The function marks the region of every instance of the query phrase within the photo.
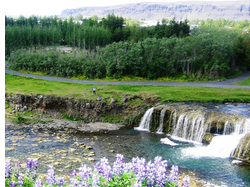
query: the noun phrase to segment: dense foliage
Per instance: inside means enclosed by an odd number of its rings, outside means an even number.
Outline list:
[[[5,54],[9,55],[11,51],[15,51],[17,49],[26,48],[33,48],[57,45],[67,45],[81,49],[94,49],[98,46],[104,46],[113,42],[126,41],[126,40],[135,41],[142,40],[149,37],[155,37],[159,38],[164,37],[169,37],[173,35],[180,36],[187,36],[189,32],[189,27],[186,20],[183,22],[177,23],[175,19],[171,20],[169,25],[164,24],[153,27],[138,27],[136,21],[133,25],[133,21],[129,19],[125,20],[121,17],[111,14],[99,21],[96,16],[86,19],[80,18],[74,21],[72,16],[67,20],[63,20],[56,17],[40,17],[32,16],[28,18],[21,16],[16,20],[12,18],[5,17]],[[125,23],[129,25],[127,27]]]
[[[117,78],[128,75],[140,76],[150,79],[156,79],[160,77],[173,77],[181,74],[187,77],[194,77],[198,78],[207,77],[213,78],[230,76],[234,73],[238,66],[242,65],[242,67],[249,57],[247,52],[240,53],[239,48],[236,44],[239,39],[235,40],[237,33],[227,29],[201,29],[199,32],[189,37],[181,38],[165,38],[160,39],[154,38],[149,38],[136,42],[128,42],[126,41],[110,44],[103,48],[97,48],[97,52],[85,53],[81,51],[77,51],[71,54],[63,54],[59,51],[46,51],[33,53],[25,50],[21,50],[11,53],[9,60],[11,67],[15,70],[44,71],[48,74],[69,77],[81,75],[85,75],[90,78],[94,78],[113,77]],[[245,37],[244,41],[250,38],[246,36],[242,35],[241,37]]]
[[[51,75],[69,77],[83,75],[89,78],[100,78],[109,77],[118,78],[132,75],[152,79],[181,76],[184,78],[192,77],[198,79],[205,77],[209,78],[228,77],[232,75],[240,69],[250,69],[250,39],[247,29],[243,30],[240,28],[246,28],[250,21],[233,22],[221,19],[219,20],[193,21],[200,23],[201,27],[197,29],[192,29],[191,36],[187,19],[178,23],[174,18],[171,20],[163,19],[161,24],[150,27],[140,27],[135,23],[112,14],[100,20],[95,16],[88,19],[83,19],[79,15],[75,21],[72,16],[67,20],[63,20],[56,17],[44,17],[44,18],[32,16],[28,18],[21,16],[16,21],[12,18],[5,17],[5,39],[6,37],[5,49],[6,57],[10,57],[11,68],[18,70],[41,71]],[[63,54],[52,46],[66,45],[74,47],[74,52],[70,54]],[[227,28],[231,25],[237,27],[237,29]],[[127,22],[128,26],[123,25]],[[47,50],[53,48],[56,50]],[[81,25],[78,21],[82,21]]]
[[[178,166],[172,166],[171,170],[169,175],[167,175],[167,161],[162,159],[161,157],[155,157],[154,162],[149,161],[147,164],[145,158],[132,158],[132,162],[126,163],[125,164],[123,155],[117,153],[116,159],[112,166],[110,166],[108,160],[104,156],[100,161],[96,163],[93,169],[83,164],[79,169],[78,176],[76,170],[73,170],[70,174],[71,178],[69,182],[64,181],[64,177],[55,177],[55,172],[52,165],[48,168],[46,182],[43,186],[41,179],[38,179],[36,174],[38,162],[37,159],[28,159],[26,165],[26,175],[21,174],[21,162],[17,163],[13,171],[9,160],[5,160],[5,186],[8,187],[22,186],[31,187],[60,186],[60,187],[64,186],[90,187],[105,186],[124,187],[122,186],[133,187],[152,187],[156,186],[165,187],[177,187],[179,184],[183,187],[188,187],[190,183],[190,177],[185,176],[181,184],[178,180],[178,175],[179,173]]]

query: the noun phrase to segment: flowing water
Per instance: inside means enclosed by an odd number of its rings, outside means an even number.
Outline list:
[[[14,161],[22,160],[23,165],[28,157],[35,158],[40,158],[38,170],[41,177],[45,175],[49,165],[54,165],[56,176],[67,176],[69,179],[69,173],[74,169],[78,169],[82,163],[92,166],[103,157],[107,157],[112,165],[114,161],[117,153],[123,154],[126,162],[131,160],[134,157],[144,157],[147,161],[153,160],[155,156],[161,156],[168,161],[169,166],[173,165],[177,165],[186,171],[186,169],[194,171],[199,178],[219,186],[241,187],[250,186],[250,166],[244,165],[233,164],[230,155],[231,150],[235,147],[237,143],[244,134],[243,132],[249,132],[249,126],[243,124],[249,124],[248,119],[243,121],[237,119],[234,125],[231,119],[224,124],[224,131],[219,135],[215,135],[209,146],[202,146],[200,142],[200,135],[205,129],[210,128],[211,124],[205,122],[207,118],[199,113],[193,116],[187,112],[178,116],[176,111],[171,113],[171,119],[169,123],[176,124],[172,134],[166,135],[139,130],[149,129],[151,117],[154,109],[151,109],[141,121],[140,127],[136,129],[126,128],[122,128],[117,131],[112,131],[101,133],[83,133],[72,130],[62,131],[64,130],[52,131],[44,130],[34,131],[30,129],[6,129],[5,155],[7,159],[11,159]],[[212,109],[232,113],[238,112],[238,113],[249,117],[250,105],[239,105],[239,107],[233,106],[219,106]],[[93,148],[89,150],[76,144],[76,141],[81,145],[91,146]],[[96,162],[91,162],[88,158],[94,158]],[[159,119],[160,125],[157,131],[161,128],[162,121]],[[186,132],[178,132],[176,129],[182,130]]]

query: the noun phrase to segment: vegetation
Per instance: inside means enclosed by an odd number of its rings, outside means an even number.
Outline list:
[[[145,79],[172,79],[178,77],[189,80],[219,79],[224,77],[228,78],[234,75],[241,69],[250,69],[250,38],[247,30],[242,32],[242,28],[247,29],[248,21],[240,22],[231,22],[227,20],[223,20],[213,21],[214,20],[201,21],[199,29],[194,29],[189,37],[190,31],[188,20],[177,22],[174,17],[172,20],[164,19],[155,26],[149,27],[138,27],[136,23],[111,14],[104,18],[100,21],[94,16],[88,19],[82,19],[79,15],[76,23],[72,17],[64,21],[55,17],[48,17],[41,18],[33,16],[26,18],[21,16],[16,21],[12,18],[5,17],[5,33],[6,41],[5,45],[6,57],[9,61],[11,68],[18,71],[22,70],[34,72],[42,72],[50,75],[54,75],[64,77],[83,77],[87,79],[103,79],[108,77],[119,79],[130,76],[141,77]],[[64,51],[56,50],[56,45],[68,45],[73,47],[73,53],[64,55]],[[236,27],[235,29],[229,29],[227,25],[232,25]],[[128,22],[128,26],[123,25]],[[82,24],[78,23],[82,20]]]
[[[122,99],[124,94],[133,95],[140,95],[144,97],[159,98],[161,99],[161,102],[165,102],[169,101],[178,102],[185,101],[190,102],[194,101],[201,102],[217,102],[221,103],[226,102],[250,102],[250,97],[248,89],[230,89],[214,88],[192,87],[188,87],[182,86],[178,87],[168,86],[149,86],[127,85],[99,85],[77,84],[58,82],[49,81],[37,79],[29,78],[22,77],[13,75],[5,74],[5,92],[11,94],[30,94],[32,91],[32,94],[36,94],[55,95],[63,97],[71,97],[89,100],[95,100],[100,95],[107,103],[111,102],[111,98],[116,98],[118,102],[122,103]],[[96,88],[96,96],[92,92],[92,88],[94,85]]]
[[[78,175],[75,169],[70,174],[71,178],[70,178],[69,182],[64,180],[64,177],[55,177],[55,173],[53,166],[49,166],[47,173],[46,182],[43,182],[38,178],[37,173],[38,159],[27,159],[26,170],[26,175],[22,174],[23,169],[21,166],[21,162],[17,162],[16,166],[12,169],[10,160],[5,160],[5,187],[23,186],[30,187],[36,186],[35,187],[51,186],[56,187],[77,186],[81,187],[86,186],[90,187],[105,186],[109,186],[120,187],[125,186],[130,187],[134,186],[151,187],[155,186],[170,187],[177,187],[179,182],[181,186],[189,187],[190,181],[189,177],[185,176],[181,183],[178,179],[179,171],[178,166],[173,165],[171,169],[169,174],[167,174],[167,161],[162,159],[162,157],[155,157],[154,161],[146,163],[146,160],[143,158],[132,158],[132,162],[126,163],[125,164],[123,155],[117,153],[116,159],[113,165],[109,165],[109,161],[104,156],[100,161],[96,163],[93,169],[83,164],[79,169]]]
[[[246,85],[250,86],[250,78],[249,76],[246,80],[239,82],[236,83],[239,85]]]

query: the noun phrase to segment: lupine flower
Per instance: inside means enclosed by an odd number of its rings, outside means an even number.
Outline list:
[[[73,170],[70,174],[70,176],[77,176],[76,170]]]
[[[42,185],[41,179],[37,179],[35,182],[35,186],[33,187],[44,187],[44,185]]]
[[[11,173],[11,169],[10,160],[6,160],[5,163],[5,178],[10,178]]]
[[[179,169],[178,171],[178,166],[174,166],[174,164],[171,168],[171,170],[169,180],[172,182],[177,182],[178,175]]]
[[[146,170],[145,165],[145,159],[143,158],[139,159],[138,157],[136,158],[132,158],[132,166],[133,164],[132,170],[133,170],[136,177],[136,181],[143,181],[143,180],[145,177]]]
[[[18,161],[17,164],[18,167],[21,167],[21,161]]]
[[[32,167],[32,159],[28,158],[26,162],[26,168],[30,171]]]
[[[70,179],[70,182],[71,186],[75,187],[76,185],[77,187],[79,183],[80,185],[80,182],[76,179]]]
[[[113,164],[113,171],[112,169],[113,174],[120,176],[122,175],[124,166],[124,159],[123,155],[119,154],[116,155],[116,160]]]
[[[14,181],[11,181],[9,185],[10,187],[14,187],[18,184]]]
[[[19,185],[23,185],[24,177],[24,175],[20,173],[17,179],[18,180],[17,184]]]
[[[49,166],[50,169],[47,171],[47,177],[46,181],[49,185],[53,185],[56,184],[55,176],[55,172],[54,171],[53,166]]]
[[[150,160],[146,167],[146,174],[147,184],[150,186],[154,186],[155,180],[155,168],[153,162],[152,164]]]
[[[100,183],[100,177],[98,173],[93,172],[92,175],[92,185],[93,187],[97,187]]]
[[[56,177],[56,182],[60,187],[64,185],[64,177],[58,177],[57,179]]]
[[[91,178],[91,174],[92,170],[90,167],[86,167],[86,165],[82,165],[79,169],[79,175],[81,178],[79,179],[86,181],[90,179]]]
[[[36,171],[37,170],[38,160],[36,159],[32,159],[31,161],[31,165],[34,170]]]
[[[185,176],[183,180],[184,184],[183,182],[182,185],[184,187],[189,187],[190,182],[190,178],[187,176]]]
[[[99,173],[100,174],[108,181],[111,179],[111,166],[109,164],[108,159],[106,159],[105,157],[101,159],[99,163],[98,161],[94,168],[94,171]]]

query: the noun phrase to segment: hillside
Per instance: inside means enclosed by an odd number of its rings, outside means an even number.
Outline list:
[[[228,1],[220,2],[185,2],[153,3],[141,3],[121,5],[105,7],[83,7],[75,9],[69,9],[63,10],[60,16],[64,17],[71,16],[69,15],[75,16],[81,13],[85,17],[96,15],[100,17],[104,17],[108,14],[114,13],[116,15],[121,16],[125,18],[141,19],[150,20],[160,20],[163,18],[172,18],[174,15],[177,19],[186,18],[190,20],[199,19],[205,19],[209,18],[215,19],[222,18],[236,20],[242,20],[250,18],[250,1],[236,1],[232,2]]]

